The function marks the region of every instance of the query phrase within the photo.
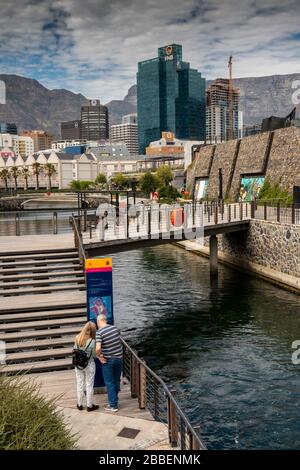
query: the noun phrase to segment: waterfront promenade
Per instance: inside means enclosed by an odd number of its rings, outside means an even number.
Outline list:
[[[119,412],[114,414],[104,411],[107,398],[106,394],[95,394],[94,403],[100,406],[99,410],[92,413],[77,410],[76,405],[75,374],[73,370],[65,370],[38,374],[30,374],[26,376],[40,385],[42,394],[52,399],[57,399],[57,405],[63,413],[65,421],[71,428],[73,433],[78,433],[78,447],[82,450],[106,450],[163,449],[170,449],[168,438],[168,432],[167,425],[154,420],[148,411],[139,409],[138,400],[131,397],[130,386],[124,378],[121,383],[120,402]]]

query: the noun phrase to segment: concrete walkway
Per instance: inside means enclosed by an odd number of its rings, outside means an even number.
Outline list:
[[[67,249],[74,249],[74,240],[73,233],[65,233],[61,234],[53,235],[49,234],[31,235],[10,236],[4,237],[6,236],[0,236],[0,253],[6,254],[9,253],[24,252],[36,250],[44,250]]]
[[[151,415],[147,411],[139,409],[137,399],[132,399],[128,383],[123,379],[120,395],[120,406],[118,414],[104,411],[107,400],[106,394],[97,394],[94,398],[94,404],[100,405],[100,409],[88,414],[86,410],[78,411],[76,407],[76,393],[75,374],[74,370],[61,371],[27,375],[31,380],[35,380],[41,387],[41,393],[50,398],[57,397],[57,405],[62,409],[66,422],[71,428],[73,432],[79,434],[78,447],[82,450],[99,450],[152,449],[170,449],[168,442],[168,430],[165,424],[154,421]],[[127,436],[131,434],[131,437],[125,437],[117,436],[122,430]],[[125,428],[129,429],[127,433]]]

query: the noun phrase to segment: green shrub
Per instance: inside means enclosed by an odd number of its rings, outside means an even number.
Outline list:
[[[165,186],[161,186],[158,191],[159,198],[160,200],[165,199],[172,201],[175,201],[180,195],[180,194],[177,189],[173,186],[167,185],[163,185]]]
[[[139,184],[141,191],[142,191],[148,195],[157,190],[158,184],[159,186],[159,181],[157,176],[149,171],[148,170],[141,178],[139,182]]]
[[[27,379],[23,376],[11,377],[1,374],[0,377],[0,450],[66,450],[75,448],[77,438],[70,431],[64,424],[63,419],[62,412],[57,410],[56,405],[56,400],[49,400],[42,396],[36,383]]]
[[[265,200],[283,200],[289,203],[292,203],[292,197],[288,190],[286,188],[282,188],[279,181],[276,182],[272,184],[269,179],[266,179],[259,193],[258,199],[262,201]]]

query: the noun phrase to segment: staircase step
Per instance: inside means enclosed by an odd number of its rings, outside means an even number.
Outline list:
[[[0,274],[0,282],[5,281],[10,281],[26,279],[41,280],[55,277],[72,276],[78,276],[82,277],[83,273],[82,268],[81,270],[75,271],[57,271],[46,273],[31,273],[18,275],[18,271],[16,269],[16,274],[10,275],[12,274],[1,276]]]
[[[15,313],[3,314],[2,315],[0,311],[0,323],[11,323],[19,321],[25,321],[60,318],[75,317],[82,316],[86,315],[86,308],[80,308],[78,309],[65,309],[49,311],[43,311],[23,313]]]
[[[32,288],[28,287],[29,288],[12,289],[4,290],[0,291],[0,300],[2,296],[3,297],[15,296],[22,295],[35,294],[48,293],[75,290],[85,290],[85,284],[83,283],[81,284],[75,284],[63,286],[58,286],[52,285],[54,286],[36,287]]]
[[[86,322],[86,316],[81,317],[46,320],[34,321],[20,322],[9,324],[1,324],[0,326],[1,340],[5,335],[2,334],[9,331],[25,330],[39,328],[56,327],[60,327],[70,325],[81,325]]]
[[[27,341],[12,342],[6,344],[6,352],[9,353],[14,352],[18,352],[24,350],[36,350],[48,348],[52,348],[56,346],[72,346],[74,343],[76,334],[72,336],[65,336],[62,338],[56,338],[48,339],[50,338],[39,340],[39,339]]]
[[[7,257],[22,256],[27,255],[40,254],[44,255],[51,254],[55,254],[68,253],[72,252],[77,254],[76,248],[75,250],[73,246],[69,248],[64,248],[42,249],[33,250],[21,251],[14,251],[3,253],[1,253],[1,257],[9,256]]]
[[[79,260],[78,256],[77,256],[66,259],[55,258],[51,259],[46,258],[39,260],[32,260],[20,261],[14,262],[16,261],[10,261],[3,263],[3,261],[0,265],[1,270],[2,269],[6,269],[10,267],[20,267],[35,266],[54,265],[58,265],[73,262],[79,262]]]
[[[21,364],[12,364],[3,368],[0,373],[13,374],[20,372],[40,372],[47,371],[64,369],[73,368],[71,357],[64,359],[57,359],[46,361],[39,361],[31,363]]]
[[[77,262],[78,263],[53,266],[49,266],[47,265],[38,267],[34,267],[30,266],[21,268],[15,268],[1,269],[0,272],[1,275],[8,274],[24,273],[29,272],[44,272],[62,270],[68,270],[72,269],[77,270],[82,270],[82,266]]]
[[[55,310],[83,309],[86,312],[86,302],[77,302],[75,303],[67,303],[54,305],[48,304],[36,306],[26,305],[24,302],[24,306],[20,307],[13,307],[6,309],[4,303],[4,308],[0,303],[0,322],[1,320],[1,316],[5,314],[11,315],[25,313],[34,312],[32,313],[39,312],[47,312]]]
[[[62,277],[58,279],[56,278],[48,279],[30,280],[32,281],[19,282],[15,281],[11,282],[1,282],[0,280],[0,292],[2,291],[3,292],[7,288],[25,287],[30,286],[30,287],[35,286],[43,286],[59,284],[80,283],[84,283],[85,281],[83,274],[82,273],[81,277]]]
[[[14,332],[10,333],[0,334],[0,340],[7,342],[16,342],[20,340],[39,338],[45,338],[62,337],[66,335],[75,335],[79,333],[81,328],[83,327],[86,321],[86,317],[82,323],[76,326],[72,326],[64,328],[58,328],[39,330],[34,330],[18,332]]]
[[[72,348],[68,347],[63,348],[41,350],[37,350],[25,352],[20,352],[8,354],[6,357],[6,363],[8,364],[27,361],[31,362],[35,360],[42,359],[47,359],[59,357],[66,357],[71,356],[72,352]]]
[[[41,253],[33,254],[13,255],[4,255],[4,257],[1,253],[0,259],[0,263],[4,263],[8,262],[8,263],[16,261],[20,261],[46,259],[58,258],[61,259],[66,259],[74,257],[78,257],[78,253],[75,251],[71,251],[73,252],[58,254],[60,253]]]

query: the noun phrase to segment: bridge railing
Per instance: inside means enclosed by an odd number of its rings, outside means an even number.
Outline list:
[[[137,353],[131,348],[123,338],[121,338],[123,346],[123,375],[127,378],[130,383],[131,391],[131,396],[138,399],[139,409],[147,409],[152,415],[155,420],[164,423],[168,426],[168,430],[169,442],[172,447],[180,447],[181,450],[205,450],[206,447],[197,431],[197,428],[192,426],[176,399],[176,391],[168,388],[164,381],[149,367],[143,359],[139,358]]]

